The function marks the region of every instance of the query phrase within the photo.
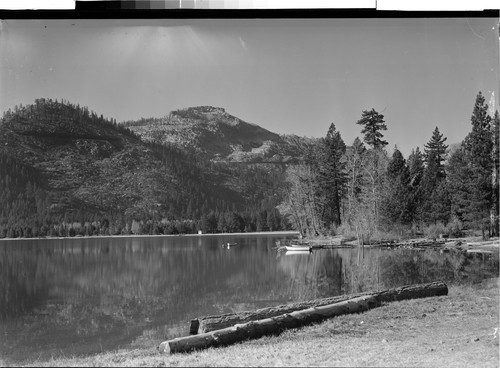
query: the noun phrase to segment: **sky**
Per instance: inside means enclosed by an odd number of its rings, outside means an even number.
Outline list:
[[[417,145],[422,150],[436,126],[448,138],[447,143],[459,143],[471,129],[470,119],[477,93],[481,91],[489,103],[492,96],[498,109],[499,85],[499,18],[418,18],[306,19],[268,19],[52,20],[1,20],[0,28],[0,111],[34,102],[37,97],[64,99],[120,121],[163,116],[176,109],[204,105],[223,107],[228,113],[277,133],[313,137],[324,137],[333,122],[348,146],[358,135],[361,139],[361,126],[356,124],[364,110],[374,109],[383,114],[388,130],[384,132],[390,152],[396,146],[407,156]]]

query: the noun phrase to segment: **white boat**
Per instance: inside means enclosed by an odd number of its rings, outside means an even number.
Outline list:
[[[312,251],[312,247],[308,246],[300,246],[294,245],[296,246],[285,246],[287,252],[301,251],[302,252],[306,251],[308,252]]]
[[[283,253],[287,256],[294,255],[311,255],[312,253],[312,251],[306,250],[301,250],[299,251],[286,251]]]

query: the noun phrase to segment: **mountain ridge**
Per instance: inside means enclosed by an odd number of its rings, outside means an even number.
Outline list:
[[[161,118],[149,118],[123,122],[122,124],[147,141],[151,141],[161,144],[173,144],[179,147],[207,155],[211,161],[237,162],[265,162],[269,163],[296,162],[298,158],[294,149],[290,142],[286,137],[270,131],[254,123],[249,123],[230,114],[223,107],[203,106],[199,106],[175,110]]]

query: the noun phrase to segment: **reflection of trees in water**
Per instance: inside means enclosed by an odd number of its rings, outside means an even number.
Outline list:
[[[25,254],[17,254],[10,251],[8,247],[0,247],[0,322],[9,317],[21,314],[33,309],[42,304],[49,297],[49,288],[47,284],[45,276],[39,267],[36,258]]]
[[[483,254],[465,254],[458,252],[441,253],[437,250],[416,251],[399,249],[393,250],[370,249],[360,261],[356,258],[352,258],[350,263],[344,269],[344,282],[349,293],[360,292],[379,289],[385,289],[404,285],[437,281],[443,281],[449,284],[461,284],[478,282],[487,277],[498,277],[498,269],[499,265],[498,256]]]
[[[380,271],[380,253],[378,250],[370,249],[361,250],[361,249],[349,250],[344,264],[343,273],[343,288],[345,294],[357,293],[381,288]]]
[[[20,241],[0,244],[0,333],[8,338],[0,341],[1,355],[14,348],[20,357],[26,357],[26,350],[21,351],[21,346],[32,346],[31,354],[49,356],[62,350],[66,354],[89,353],[118,347],[144,335],[168,338],[186,334],[189,319],[204,315],[253,309],[296,301],[437,280],[465,280],[472,281],[480,279],[487,268],[492,276],[498,275],[498,261],[452,253],[443,255],[433,251],[420,252],[399,250],[389,251],[366,249],[363,257],[358,257],[356,249],[318,250],[309,255],[275,257],[274,237],[227,237],[226,242],[237,242],[240,246],[223,249],[220,237],[178,237],[175,241],[159,238],[76,239],[72,240]]]
[[[310,254],[284,255],[280,256],[278,262],[278,269],[286,275],[284,282],[287,288],[287,294],[293,297],[293,301],[299,301],[317,298],[327,296],[332,296],[341,294],[341,285],[342,257],[336,250],[320,250]]]

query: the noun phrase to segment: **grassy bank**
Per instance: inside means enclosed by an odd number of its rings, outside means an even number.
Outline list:
[[[57,358],[46,362],[36,361],[31,365],[41,366],[424,366],[447,367],[499,367],[499,284],[498,279],[491,279],[474,286],[452,286],[447,296],[390,303],[362,314],[341,316],[318,324],[299,329],[286,331],[279,336],[262,338],[223,348],[213,349],[188,354],[158,355],[155,346],[161,341],[151,341],[151,348],[110,352],[82,358],[74,357]]]

